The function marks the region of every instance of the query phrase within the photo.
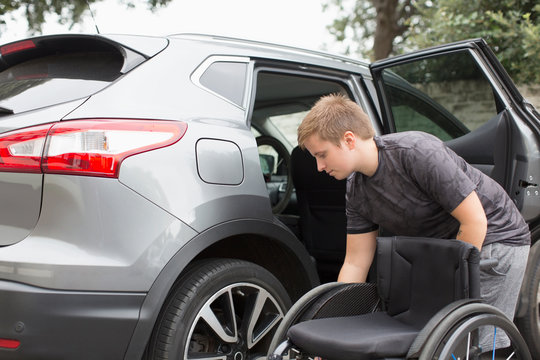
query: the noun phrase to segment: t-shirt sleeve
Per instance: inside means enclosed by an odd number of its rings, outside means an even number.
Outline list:
[[[439,140],[436,139],[417,143],[415,147],[408,150],[403,160],[406,162],[405,169],[408,169],[410,175],[422,190],[450,214],[470,193],[476,189],[476,184],[468,177],[464,171],[466,164],[464,160],[456,154]]]

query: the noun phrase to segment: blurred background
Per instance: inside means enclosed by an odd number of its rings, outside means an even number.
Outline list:
[[[78,33],[112,33],[154,35],[158,36],[179,33],[202,33],[244,38],[330,52],[370,61],[443,43],[480,37],[486,40],[519,87],[523,95],[539,108],[540,104],[540,4],[537,0],[288,0],[28,0],[0,0],[0,40],[2,44],[35,35],[73,32]]]

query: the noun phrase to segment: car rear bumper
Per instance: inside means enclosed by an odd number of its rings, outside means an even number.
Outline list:
[[[38,359],[42,360],[51,359],[122,359],[138,319],[140,308],[146,294],[140,293],[81,292],[49,290],[12,282],[0,281],[0,338],[21,341],[17,349],[0,348],[0,359]]]

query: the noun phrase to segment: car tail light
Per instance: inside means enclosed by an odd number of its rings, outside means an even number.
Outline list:
[[[17,349],[20,345],[20,341],[16,340],[6,339],[0,339],[0,348],[9,349]]]
[[[9,172],[18,172],[41,173],[41,162],[43,149],[45,142],[46,136],[52,124],[33,127],[4,134],[0,134],[0,171]]]
[[[117,177],[121,162],[126,158],[132,155],[172,145],[183,136],[187,128],[187,124],[175,121],[162,121],[97,119],[99,120],[79,120],[59,122],[52,125],[32,127],[7,134],[0,137],[0,171],[23,172],[36,172],[111,177]]]
[[[21,41],[5,45],[1,47],[0,48],[0,54],[3,56],[13,53],[25,50],[32,49],[36,47],[35,43],[31,40],[24,40],[22,41]]]

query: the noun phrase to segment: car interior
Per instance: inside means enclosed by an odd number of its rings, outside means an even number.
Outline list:
[[[339,181],[326,174],[317,171],[315,159],[308,153],[297,146],[297,128],[311,107],[321,96],[334,93],[344,94],[352,98],[348,85],[340,77],[314,74],[310,76],[284,70],[261,68],[256,74],[255,100],[251,109],[251,128],[256,137],[262,170],[275,216],[291,229],[304,244],[316,263],[322,282],[335,281],[343,260],[345,249],[345,180]],[[515,125],[490,82],[467,53],[456,53],[448,59],[434,57],[421,60],[424,64],[414,62],[385,69],[379,73],[388,108],[382,126],[385,132],[420,130],[437,136],[459,155],[488,176],[492,177],[510,192],[513,181],[508,174],[517,173],[508,171],[508,160],[513,152],[519,151],[521,132],[512,130]],[[461,66],[446,75],[437,70],[443,68]],[[383,228],[383,236],[393,235],[385,233]]]
[[[345,247],[345,180],[339,181],[325,173],[317,171],[315,159],[306,151],[297,146],[296,130],[305,115],[317,100],[323,95],[337,93],[347,94],[345,87],[339,82],[279,73],[260,71],[257,77],[256,97],[252,112],[252,129],[256,136],[260,157],[261,165],[275,216],[291,229],[303,243],[316,262],[321,282],[334,281],[342,263]]]

